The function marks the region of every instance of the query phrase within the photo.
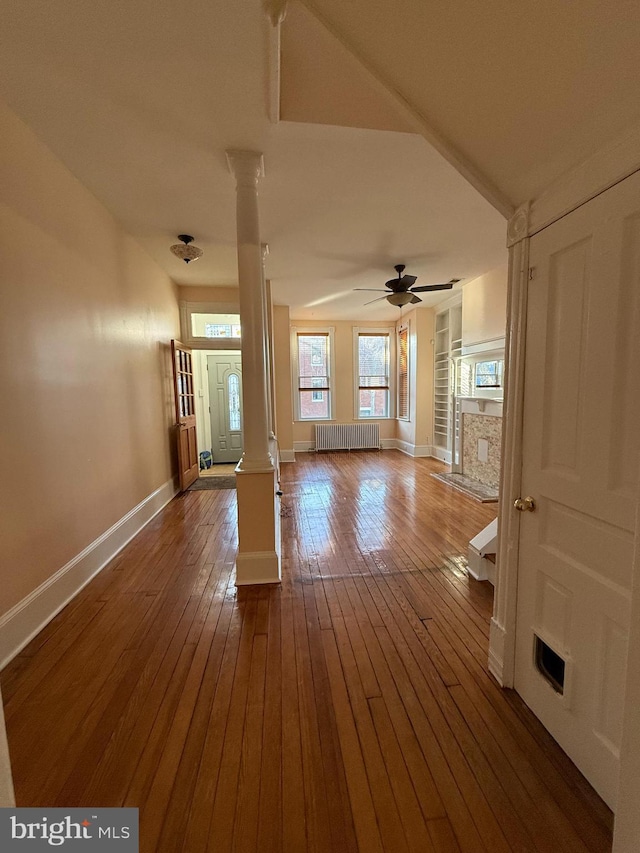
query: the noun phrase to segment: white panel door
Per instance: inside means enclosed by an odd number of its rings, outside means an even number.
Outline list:
[[[526,342],[522,494],[535,500],[535,511],[523,511],[520,528],[515,688],[610,806],[616,801],[627,650],[637,473],[640,461],[640,176],[636,174],[540,232],[531,240]],[[564,662],[563,692],[541,673],[535,650],[545,651],[541,667],[561,682]]]
[[[208,355],[207,360],[209,388],[212,447],[214,463],[228,462],[236,462],[240,460],[243,450],[241,401],[242,397],[242,377],[240,353],[234,354],[226,354]]]

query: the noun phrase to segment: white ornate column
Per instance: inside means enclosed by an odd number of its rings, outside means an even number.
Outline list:
[[[238,468],[243,471],[260,470],[274,466],[269,450],[269,432],[267,398],[266,333],[264,301],[262,247],[260,241],[258,209],[257,182],[263,174],[263,159],[260,153],[249,151],[227,151],[229,167],[237,182],[237,247],[241,326],[242,330],[243,400],[243,432],[244,452]]]
[[[264,242],[261,246],[262,252],[262,286],[263,308],[263,320],[265,332],[265,365],[267,384],[267,418],[270,440],[275,440],[275,431],[273,389],[272,327],[271,320],[271,299],[270,288],[266,279],[265,266],[266,258],[269,253],[269,246]]]
[[[227,160],[237,185],[237,244],[243,380],[242,394],[243,412],[243,455],[236,469],[239,544],[236,565],[236,585],[280,582],[280,537],[276,474],[270,450],[270,431],[268,401],[267,350],[267,334],[263,274],[263,250],[260,242],[257,186],[258,180],[263,174],[263,158],[259,152],[227,150]]]
[[[529,204],[516,210],[508,225],[507,242],[509,253],[509,269],[505,363],[506,382],[502,429],[502,462],[498,519],[498,546],[493,616],[490,627],[489,669],[503,687],[512,687],[514,682],[516,605],[520,513],[514,510],[513,503],[520,493],[522,458],[523,395],[529,246]]]

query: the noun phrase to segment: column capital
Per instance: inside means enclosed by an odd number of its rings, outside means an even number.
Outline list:
[[[259,178],[264,177],[264,161],[263,154],[259,152],[244,150],[226,150],[226,157],[229,170],[235,177],[238,185],[251,186],[256,186]]]
[[[529,236],[529,227],[530,203],[526,202],[516,210],[508,222],[507,229],[507,249]]]
[[[277,27],[285,19],[287,8],[287,0],[263,0],[263,8],[273,27]]]

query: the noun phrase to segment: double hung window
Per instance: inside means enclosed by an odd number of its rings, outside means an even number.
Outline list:
[[[313,331],[297,331],[295,335],[295,370],[297,377],[297,419],[302,420],[327,420],[331,418],[332,407],[331,330],[315,330]]]
[[[390,366],[391,362],[390,347],[390,336],[388,331],[358,331],[357,336],[357,418],[385,418],[390,417]]]

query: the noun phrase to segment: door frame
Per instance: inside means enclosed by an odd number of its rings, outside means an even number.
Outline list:
[[[531,237],[590,200],[640,170],[640,125],[555,182],[541,197],[520,206],[509,221],[507,228],[507,245],[509,252],[506,343],[505,350],[505,390],[502,431],[502,464],[498,513],[499,527],[494,608],[490,629],[489,670],[503,687],[513,687],[515,659],[515,634],[520,524],[520,514],[513,509],[513,502],[520,494],[521,481],[524,384],[524,368],[526,357],[526,330],[529,271],[529,245]],[[640,552],[640,527],[636,524],[635,539],[635,553]],[[640,559],[634,563],[634,569],[640,570]]]
[[[214,409],[217,413],[217,405],[214,404],[211,393],[211,372],[209,369],[209,357],[215,358],[223,355],[224,352],[228,353],[230,358],[237,353],[237,357],[240,363],[240,374],[241,392],[240,396],[241,430],[242,443],[244,447],[244,414],[242,406],[242,351],[238,348],[236,349],[228,349],[224,351],[206,351],[205,355],[207,379],[206,380],[209,408],[208,416],[209,424],[211,449],[215,463],[214,440],[213,417]],[[239,459],[242,457],[243,447],[240,451]],[[234,463],[225,463],[229,465]]]
[[[543,229],[640,170],[640,124],[554,183],[539,197],[520,206],[508,222],[507,245],[509,252],[506,347],[505,352],[506,381],[502,431],[502,466],[500,483],[499,530],[493,616],[490,625],[489,670],[503,687],[513,687],[514,682],[520,528],[521,514],[514,510],[513,502],[521,493],[524,379],[528,285],[530,275],[529,264],[529,239]],[[640,671],[627,665],[627,683],[623,714],[623,747],[621,751],[620,790],[614,833],[614,853],[627,853],[629,839],[640,833],[640,816],[637,811],[637,796],[640,792],[640,710],[636,701],[640,694]],[[640,652],[640,494],[634,538],[633,581],[629,643],[629,660],[634,660],[634,652]]]

